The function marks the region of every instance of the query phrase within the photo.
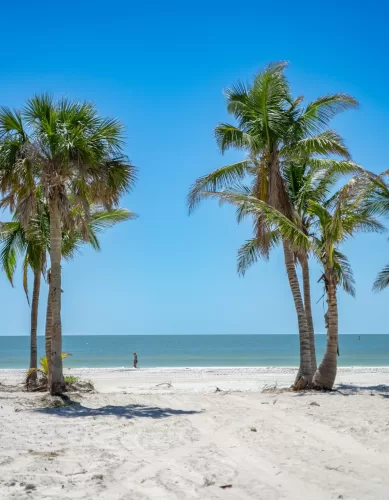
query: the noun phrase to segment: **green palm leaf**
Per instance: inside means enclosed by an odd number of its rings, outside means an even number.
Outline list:
[[[307,133],[311,133],[315,134],[319,132],[329,125],[330,121],[338,114],[349,109],[354,109],[358,107],[358,102],[352,96],[345,94],[331,94],[329,95],[322,96],[310,103],[309,103],[297,122],[300,127]]]
[[[260,216],[264,218],[269,226],[272,227],[291,243],[294,248],[299,249],[303,249],[307,251],[315,248],[308,237],[298,226],[279,211],[268,204],[252,196],[243,195],[227,191],[222,192],[208,192],[203,194],[206,196],[219,199],[220,203],[230,203],[241,207],[248,215]]]
[[[245,178],[245,177],[253,166],[251,160],[246,160],[225,166],[205,176],[199,178],[192,186],[189,193],[188,198],[189,212],[192,212],[203,198],[206,191],[215,191],[235,183]]]
[[[263,258],[267,259],[269,256],[269,249],[277,246],[280,242],[280,233],[276,230],[271,230],[266,232],[265,238],[261,239],[253,238],[245,242],[238,251],[237,268],[238,273],[244,276],[248,269],[258,261],[258,259]]]
[[[13,286],[13,279],[17,264],[17,260],[19,256],[27,247],[27,243],[25,239],[24,232],[20,223],[13,221],[11,222],[3,223],[1,227],[0,238],[1,249],[0,258],[1,265],[5,272],[7,277]]]
[[[335,250],[334,253],[335,269],[338,275],[338,280],[339,284],[343,287],[344,291],[353,297],[355,297],[356,293],[355,286],[355,281],[352,270],[351,266],[347,257],[338,250]]]
[[[292,160],[298,158],[306,158],[315,155],[329,156],[334,154],[350,160],[350,155],[348,150],[339,134],[331,130],[328,130],[319,134],[301,139],[296,142],[290,144],[286,144],[279,153]]]
[[[384,267],[384,268],[378,275],[373,285],[373,291],[378,292],[383,290],[388,287],[389,283],[389,265],[388,265]]]

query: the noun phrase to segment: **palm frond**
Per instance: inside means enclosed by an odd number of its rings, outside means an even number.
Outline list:
[[[25,234],[23,228],[19,222],[12,221],[12,222],[3,223],[0,234],[0,244],[1,248],[0,255],[0,260],[1,266],[4,270],[8,279],[13,287],[13,279],[17,264],[17,260],[19,256],[27,247],[27,242],[25,239]]]
[[[91,210],[90,221],[87,222],[89,227],[94,233],[98,233],[105,230],[110,228],[119,223],[129,220],[133,220],[137,218],[136,214],[126,209],[119,208],[108,210],[101,208],[94,208]]]
[[[258,142],[260,138],[255,138],[255,136],[244,131],[233,125],[225,123],[220,123],[215,129],[214,133],[216,141],[221,153],[225,153],[228,149],[234,148],[240,150],[245,150],[254,151],[259,149],[260,145]]]
[[[339,251],[335,249],[334,254],[335,269],[338,276],[338,281],[345,291],[347,293],[353,297],[355,297],[356,292],[355,287],[355,281],[353,273],[351,266],[347,257]]]
[[[306,158],[315,155],[329,156],[334,154],[350,160],[350,154],[340,135],[330,129],[314,136],[307,137],[290,144],[286,144],[282,149],[280,154],[292,160],[297,158]]]
[[[308,104],[306,108],[299,118],[298,123],[304,130],[307,133],[312,133],[314,134],[319,132],[329,125],[330,121],[338,114],[349,109],[354,109],[358,107],[358,103],[356,99],[350,95],[337,93],[339,94],[331,94],[322,96]]]
[[[43,356],[40,360],[39,362],[41,367],[41,371],[47,375],[49,370],[48,367],[48,361],[46,356]],[[65,359],[73,354],[65,352],[61,354],[62,359]]]
[[[269,250],[279,244],[281,238],[279,232],[276,230],[271,230],[266,232],[263,239],[253,238],[245,242],[238,251],[237,268],[238,273],[244,276],[249,267],[253,265],[261,258],[268,259],[269,255]]]
[[[195,183],[191,186],[188,198],[189,213],[193,212],[193,211],[203,198],[203,193],[209,191],[215,191],[229,186],[243,179],[247,174],[252,166],[252,162],[248,160],[244,160],[233,164],[222,167],[205,176],[198,178]]]
[[[244,243],[238,251],[237,268],[238,273],[243,276],[246,272],[248,268],[255,264],[260,257],[260,253],[258,247],[256,239],[252,238]]]
[[[380,271],[373,285],[373,291],[378,292],[382,291],[383,290],[388,287],[389,283],[389,265],[386,265],[382,271]]]
[[[307,251],[312,250],[316,250],[308,237],[298,226],[279,211],[268,204],[252,196],[242,195],[226,191],[221,192],[208,192],[204,194],[206,196],[218,199],[220,203],[230,203],[238,206],[243,205],[245,212],[256,217],[260,216],[264,218],[269,226],[277,230],[282,237],[287,239],[294,248]]]
[[[361,188],[363,189],[362,195],[366,201],[365,206],[372,214],[379,216],[387,215],[389,212],[389,185],[384,181],[387,174],[386,170],[378,176],[375,176],[370,173],[366,179],[365,185]]]
[[[9,108],[4,106],[0,108],[0,136],[3,136],[7,134],[15,134],[15,133],[25,139],[25,133],[23,125],[22,118],[20,112],[16,111],[13,111]]]

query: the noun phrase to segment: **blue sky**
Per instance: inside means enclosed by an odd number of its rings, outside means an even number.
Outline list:
[[[389,48],[387,28],[388,8],[383,1],[372,1],[364,5],[349,1],[263,3],[249,0],[239,5],[234,2],[133,2],[113,0],[109,2],[8,2],[2,9],[0,81],[0,104],[18,108],[33,93],[47,90],[55,95],[94,101],[101,113],[121,118],[126,128],[128,154],[140,171],[136,191],[121,202],[141,217],[103,235],[100,255],[87,250],[79,258],[63,267],[63,333],[68,334],[131,334],[296,333],[296,319],[280,251],[275,252],[268,263],[260,262],[242,279],[236,275],[236,250],[250,235],[250,225],[236,226],[232,209],[207,202],[188,218],[185,195],[195,178],[242,156],[233,152],[222,157],[217,150],[212,134],[216,123],[227,120],[222,89],[240,79],[246,80],[267,63],[276,60],[290,60],[289,76],[294,94],[311,99],[322,94],[341,91],[353,94],[361,102],[361,108],[337,118],[333,126],[342,133],[356,161],[376,173],[389,167],[389,103],[387,94],[389,72],[386,57]],[[340,333],[388,333],[387,316],[389,290],[377,295],[370,292],[375,275],[389,260],[389,243],[385,236],[362,235],[344,245],[357,279],[357,299],[340,295]],[[19,273],[14,290],[0,274],[0,300],[2,307],[0,334],[29,334],[29,313]],[[317,332],[323,332],[323,303],[317,304],[314,313]],[[43,289],[39,332],[43,334],[46,293]],[[321,286],[313,284],[313,303],[322,296]],[[321,274],[318,267],[313,265],[312,276],[314,284]]]

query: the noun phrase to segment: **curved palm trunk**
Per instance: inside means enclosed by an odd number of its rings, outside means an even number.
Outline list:
[[[56,199],[50,201],[50,254],[51,264],[50,287],[49,293],[52,307],[52,324],[51,347],[51,370],[49,380],[49,389],[51,394],[59,394],[63,392],[65,388],[63,375],[62,350],[61,302],[61,244],[62,240],[61,223],[61,217]]]
[[[309,334],[310,343],[311,359],[312,373],[314,374],[317,369],[316,355],[315,348],[314,328],[312,315],[311,302],[310,282],[310,278],[308,256],[304,253],[301,259],[302,272],[303,282],[304,304],[307,323]]]
[[[307,387],[311,384],[313,375],[311,361],[311,356],[309,332],[307,322],[304,306],[296,271],[293,253],[288,242],[284,238],[283,242],[284,256],[288,278],[294,301],[298,319],[299,336],[300,344],[300,368],[294,385],[296,389],[303,389]]]
[[[322,361],[314,376],[314,385],[325,389],[332,389],[335,381],[337,370],[338,331],[338,310],[337,305],[336,282],[335,276],[330,272],[327,277],[328,327],[326,350]]]
[[[294,385],[295,390],[304,389],[311,386],[313,374],[311,358],[310,337],[305,308],[301,293],[296,271],[295,264],[294,255],[287,240],[283,238],[283,245],[285,262],[288,278],[294,301],[298,319],[300,350],[300,367]],[[269,183],[268,190],[269,196],[268,201],[270,205],[278,210],[287,217],[291,219],[292,211],[291,205],[280,171],[278,154],[273,151],[271,155],[269,166]]]
[[[51,342],[52,320],[52,314],[51,297],[49,291],[47,302],[46,318],[45,337],[45,349],[46,357],[48,364],[48,377],[50,380],[51,364]]]
[[[41,274],[40,270],[34,270],[34,280],[32,301],[31,308],[31,319],[30,342],[30,369],[37,369],[37,334],[38,312],[40,290],[41,278]],[[36,379],[36,372],[35,377]]]

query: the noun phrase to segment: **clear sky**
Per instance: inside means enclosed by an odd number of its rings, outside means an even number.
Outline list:
[[[102,238],[102,253],[87,252],[63,268],[63,330],[65,334],[127,334],[296,333],[296,318],[280,251],[274,252],[269,263],[259,262],[243,279],[236,275],[236,250],[250,235],[250,225],[236,226],[233,209],[206,202],[189,219],[185,199],[193,179],[242,156],[236,153],[220,156],[213,137],[213,129],[218,122],[227,120],[222,89],[240,79],[247,80],[268,62],[276,60],[290,60],[289,76],[294,93],[310,99],[329,92],[346,92],[355,95],[362,107],[337,119],[333,126],[343,134],[355,161],[376,172],[389,168],[388,31],[388,5],[383,1],[358,2],[344,1],[284,1],[272,2],[244,1],[151,2],[108,1],[26,2],[5,2],[1,12],[0,104],[18,108],[32,94],[46,90],[61,96],[94,101],[102,114],[118,117],[126,126],[128,154],[140,172],[135,192],[122,200],[122,205],[138,213],[140,218],[109,231]],[[362,235],[344,246],[354,268],[357,282],[357,299],[340,294],[340,333],[389,333],[387,317],[389,290],[375,295],[370,290],[377,272],[389,261],[389,243],[386,236]],[[29,334],[29,310],[24,296],[20,270],[12,290],[4,275],[0,274],[1,334]],[[322,301],[314,310],[317,332],[324,332]],[[42,291],[39,332],[43,334],[46,290]],[[322,288],[314,284],[312,302],[321,299]],[[316,265],[311,272],[314,283],[321,274]]]

